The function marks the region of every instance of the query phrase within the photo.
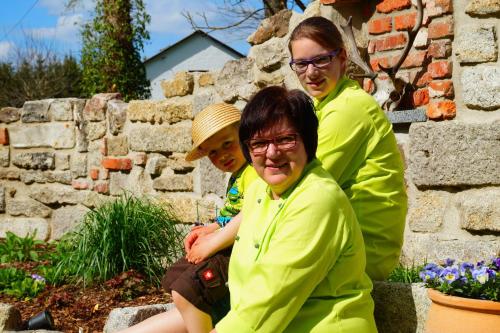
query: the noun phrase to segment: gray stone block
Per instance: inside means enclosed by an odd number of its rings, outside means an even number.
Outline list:
[[[286,40],[283,38],[276,38],[276,37],[269,40],[262,44],[253,46],[250,50],[248,57],[254,59],[256,66],[261,70],[267,72],[271,72],[281,67],[288,58]]]
[[[454,202],[455,206],[459,210],[461,228],[470,231],[495,232],[500,232],[500,188],[495,187],[493,188],[489,188],[475,189],[464,191],[456,195]]]
[[[140,167],[134,167],[130,173],[128,174],[118,172],[114,172],[110,173],[109,191],[111,195],[119,195],[126,191],[134,194],[139,196],[145,194],[150,194],[154,193],[153,187],[153,183],[150,176],[146,173],[144,169]]]
[[[130,149],[134,151],[145,152],[188,152],[191,148],[191,126],[186,124],[171,126],[159,125],[161,126],[154,126],[142,124],[134,124],[134,126],[131,130],[129,136]]]
[[[193,117],[200,112],[209,105],[217,103],[223,102],[221,98],[218,94],[214,87],[210,87],[202,90],[198,90],[196,94],[193,97]]]
[[[56,152],[55,155],[55,168],[59,170],[68,170],[70,167],[69,160],[70,162],[70,155],[67,153],[60,152]]]
[[[21,315],[19,310],[12,305],[8,304],[0,303],[0,332],[4,332],[10,330],[15,331],[21,329],[22,325],[22,320]]]
[[[491,66],[483,65],[463,69],[461,80],[463,91],[463,100],[466,105],[471,108],[485,110],[497,110],[500,106],[500,66],[498,65]]]
[[[53,101],[50,105],[49,109],[49,113],[53,121],[73,121],[73,110],[72,99],[58,99]]]
[[[162,101],[153,101],[135,100],[130,102],[127,113],[127,118],[131,121],[136,121],[162,124],[163,123],[173,124],[186,119],[192,119],[193,115],[191,98],[172,98]]]
[[[400,110],[396,111],[386,112],[385,113],[390,122],[394,124],[397,123],[404,123],[423,122],[427,121],[427,117],[424,109],[413,109],[411,110]]]
[[[24,153],[19,153],[13,156],[12,163],[16,166],[20,168],[29,169],[39,169],[41,170],[54,169],[55,165],[54,161],[54,153],[50,152],[28,152]]]
[[[185,154],[181,153],[173,153],[168,157],[167,166],[171,169],[180,173],[184,173],[191,172],[195,167],[194,163],[185,161]]]
[[[128,104],[120,100],[110,100],[107,105],[107,110],[108,126],[109,130],[112,135],[117,135],[122,132],[127,118],[127,114]]]
[[[495,236],[484,236],[480,238],[464,235],[465,231],[454,233],[449,232],[440,234],[406,233],[400,262],[405,266],[418,265],[428,262],[437,262],[445,260],[447,258],[453,258],[458,260],[475,262],[487,259],[498,254],[500,250],[500,239]]]
[[[121,95],[118,93],[101,93],[95,95],[89,100],[87,102],[84,109],[83,114],[83,119],[87,121],[102,121],[106,119],[106,115],[107,103],[108,101],[121,98]]]
[[[430,305],[430,301],[427,296],[427,291],[423,284],[419,283],[412,284],[383,282],[375,282],[372,294],[375,304],[375,309],[374,313],[377,326],[379,333],[399,333],[403,332],[422,333],[424,332],[428,309]]]
[[[454,48],[457,58],[460,63],[472,63],[491,62],[497,60],[498,47],[495,36],[495,27],[492,25],[486,25],[468,25],[460,27],[455,41]]]
[[[31,198],[48,205],[55,204],[76,204],[82,201],[85,197],[85,191],[79,191],[75,190],[70,186],[60,184],[42,185],[36,185],[32,185],[31,192],[28,194]]]
[[[49,229],[48,224],[46,220],[42,218],[29,218],[7,217],[0,217],[0,237],[5,239],[7,230],[15,234],[20,237],[25,237],[28,235],[32,235],[36,232],[35,238],[40,240],[44,240],[48,239],[48,235]]]
[[[0,166],[4,167],[8,167],[10,162],[10,150],[9,146],[0,146]]]
[[[75,145],[75,128],[73,123],[49,123],[47,124],[38,124],[35,126],[11,126],[9,129],[9,133],[10,143],[12,147],[17,148],[54,147],[52,148],[60,149],[73,148]]]
[[[72,180],[72,176],[70,171],[61,171],[57,170],[51,171],[41,171],[35,170],[37,171],[25,171],[20,174],[20,180],[26,184],[31,184],[35,182],[38,183],[55,183],[53,182],[70,185]]]
[[[61,238],[65,234],[75,230],[82,222],[85,215],[89,210],[87,207],[80,205],[74,206],[66,206],[53,211],[52,215],[51,228],[51,239],[57,239]]]
[[[208,158],[202,158],[199,162],[199,181],[201,193],[203,196],[209,193],[213,193],[221,197],[225,197],[226,193],[227,186],[228,174],[225,173],[216,168],[210,161]]]
[[[152,316],[170,310],[176,307],[172,304],[157,304],[155,305],[149,305],[137,307],[117,308],[112,310],[109,315],[104,328],[104,333],[113,333],[125,329],[138,323]]]
[[[444,220],[444,215],[450,200],[450,194],[444,191],[440,191],[426,190],[428,191],[417,192],[415,198],[411,198],[408,210],[408,214],[407,218],[411,231],[416,232],[436,232],[440,230]]]
[[[169,174],[165,175],[165,171],[161,176],[153,180],[153,188],[157,190],[176,192],[179,191],[193,191],[193,179],[191,174]]]
[[[160,154],[154,153],[150,154],[149,155],[146,164],[145,171],[150,174],[154,176],[159,176],[162,172],[165,167],[167,167],[168,163],[168,159],[164,156]]]
[[[21,109],[12,107],[2,107],[4,108],[0,108],[0,123],[9,123],[14,122],[19,120],[21,116]]]
[[[21,120],[24,123],[42,122],[46,122],[50,121],[49,116],[49,112],[48,112],[50,104],[52,100],[40,100],[36,101],[29,101],[25,102],[22,109]]]
[[[126,136],[119,136],[115,137],[108,137],[103,140],[105,140],[106,154],[108,156],[124,156],[128,154],[128,141]]]
[[[103,138],[106,133],[106,123],[104,122],[89,122],[85,128],[86,132],[86,136],[87,140],[92,141],[97,140]]]
[[[222,207],[222,200],[218,197],[214,195],[210,197],[206,197],[202,198],[198,195],[187,193],[170,193],[166,192],[158,195],[159,202],[167,205],[177,218],[184,223],[192,223],[197,222],[207,223],[213,221],[216,215],[216,207]]]
[[[410,159],[409,168],[411,179],[417,187],[442,186],[500,185],[500,147],[500,121],[486,124],[467,124],[454,121],[445,122],[437,122],[415,123],[410,126]]]
[[[87,154],[76,153],[71,156],[70,161],[70,168],[74,178],[79,177],[86,177],[87,175]]]
[[[483,16],[492,15],[500,13],[500,1],[496,0],[470,0],[465,10],[467,14],[475,16]]]
[[[0,168],[0,179],[13,180],[19,180],[21,172],[17,169],[12,169]]]
[[[5,199],[5,187],[1,185],[0,186],[0,211],[1,213],[5,212],[5,206],[6,208]]]
[[[216,89],[218,93],[225,102],[232,103],[239,99],[247,100],[258,91],[258,87],[254,84],[254,80],[252,68],[254,64],[253,59],[247,58],[243,58],[238,60],[232,60],[225,63],[216,80]]]
[[[6,212],[12,216],[38,217],[49,217],[53,211],[50,208],[39,202],[33,199],[29,198],[21,198],[19,199],[11,199],[7,201],[7,205]]]

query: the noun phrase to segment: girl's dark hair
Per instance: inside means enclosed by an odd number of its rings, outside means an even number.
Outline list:
[[[263,89],[253,96],[243,110],[240,124],[239,133],[240,142],[244,156],[251,164],[250,152],[245,142],[251,138],[256,134],[265,130],[281,122],[286,119],[290,124],[299,134],[304,144],[307,156],[309,162],[315,158],[318,141],[318,133],[317,135],[318,122],[311,99],[303,92],[299,90],[288,90],[285,88],[277,86],[271,86]]]
[[[332,51],[341,48],[345,49],[345,47],[340,32],[333,22],[323,17],[317,16],[308,18],[301,22],[292,32],[288,45],[289,50],[293,57],[291,46],[292,42],[299,39],[306,38],[314,41],[323,47]]]

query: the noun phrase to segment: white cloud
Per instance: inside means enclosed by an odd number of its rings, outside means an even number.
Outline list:
[[[50,15],[56,16],[63,15],[67,15],[69,11],[66,8],[66,4],[69,0],[41,0],[39,6],[47,8]],[[95,0],[77,0],[75,6],[72,10],[72,12],[76,13],[93,10],[95,6]]]
[[[0,60],[5,60],[8,58],[11,51],[14,47],[14,43],[13,43],[9,41],[2,41],[4,42],[0,42]]]
[[[80,41],[80,35],[79,31],[83,20],[82,14],[77,14],[73,15],[63,16],[58,17],[56,27],[47,27],[32,29],[31,32],[35,38],[48,39],[52,39],[68,43],[74,43]]]

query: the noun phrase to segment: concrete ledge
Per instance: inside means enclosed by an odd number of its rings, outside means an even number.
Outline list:
[[[404,123],[423,122],[427,121],[427,117],[424,109],[412,109],[410,110],[401,110],[397,111],[385,112],[386,115],[390,122],[394,124],[399,123]]]
[[[103,331],[106,333],[111,333],[116,332],[136,324],[150,317],[155,315],[169,310],[175,307],[173,304],[158,304],[154,305],[151,305],[136,307],[116,308],[111,311],[107,320]]]

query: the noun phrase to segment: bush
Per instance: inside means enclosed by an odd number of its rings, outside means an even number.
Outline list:
[[[7,231],[5,241],[0,243],[0,263],[14,262],[16,261],[20,262],[35,261],[39,260],[39,255],[37,246],[44,244],[44,242],[39,240],[35,240],[36,230],[33,234],[29,234],[25,237],[20,237],[9,231]]]
[[[175,226],[177,220],[167,208],[157,205],[146,199],[140,199],[127,195],[123,195],[115,201],[106,203],[86,214],[81,227],[70,239],[71,245],[69,255],[61,260],[57,266],[57,275],[55,280],[61,280],[61,276],[86,284],[105,281],[121,273],[132,269],[145,275],[150,282],[158,285],[165,269],[165,265],[169,265],[183,253],[182,236]]]

